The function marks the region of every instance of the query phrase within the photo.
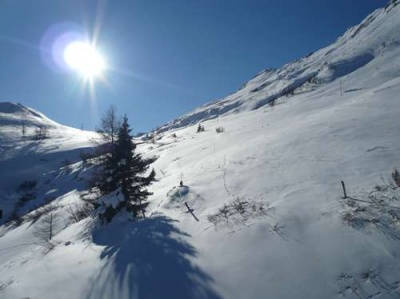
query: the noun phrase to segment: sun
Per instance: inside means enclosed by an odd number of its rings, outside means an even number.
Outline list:
[[[106,67],[105,61],[101,54],[97,51],[95,47],[88,43],[81,41],[74,41],[67,45],[64,51],[64,59],[67,65],[72,69],[76,71],[86,79],[91,80],[102,75]]]

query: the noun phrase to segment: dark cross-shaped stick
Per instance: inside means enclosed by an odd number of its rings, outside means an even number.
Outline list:
[[[187,206],[188,212],[190,212],[192,216],[193,216],[196,221],[199,221],[199,219],[194,215],[193,210],[192,208],[191,210],[187,203],[186,201],[185,204],[186,208]]]

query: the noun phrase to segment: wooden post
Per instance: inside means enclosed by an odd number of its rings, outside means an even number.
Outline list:
[[[192,216],[193,216],[196,221],[200,221],[199,220],[194,214],[192,208],[191,210],[187,203],[186,201],[185,204],[186,208],[187,206],[188,212],[190,212]]]
[[[49,230],[50,228],[49,236],[49,240],[51,240],[53,235],[53,215],[54,214],[50,213],[50,225]]]
[[[343,190],[344,197],[342,198],[346,199],[347,197],[347,195],[344,181],[341,181],[342,186]]]

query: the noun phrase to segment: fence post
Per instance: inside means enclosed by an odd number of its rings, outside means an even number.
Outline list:
[[[347,199],[347,195],[344,181],[341,181],[342,186],[343,190],[344,197],[342,198]]]

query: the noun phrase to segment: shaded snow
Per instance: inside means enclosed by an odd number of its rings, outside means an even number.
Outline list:
[[[98,139],[97,133],[91,132],[83,131],[61,125],[49,119],[41,113],[20,104],[4,102],[0,105],[0,204],[4,213],[3,218],[0,223],[9,216],[15,205],[17,200],[15,190],[23,182],[29,180],[36,180],[39,184],[38,188],[49,188],[50,180],[52,180],[59,168],[66,163],[71,164],[81,161],[80,154],[92,152],[94,147],[94,140]],[[47,138],[39,140],[35,140],[35,130],[39,127],[43,127],[47,128]],[[25,134],[22,133],[22,123],[25,127]]]

